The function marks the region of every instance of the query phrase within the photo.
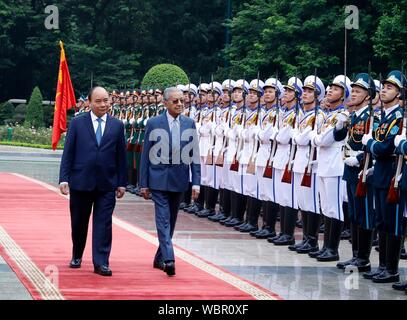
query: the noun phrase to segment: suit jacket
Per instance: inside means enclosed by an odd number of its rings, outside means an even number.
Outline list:
[[[189,174],[191,169],[192,181],[192,185],[200,185],[200,177],[199,146],[195,124],[194,120],[179,114],[180,130],[180,136],[182,137],[184,132],[188,135],[192,133],[185,142],[181,137],[180,146],[181,150],[179,150],[180,154],[184,153],[189,155],[191,162],[187,164],[181,160],[180,163],[173,163],[172,154],[171,150],[172,146],[171,135],[166,112],[161,115],[149,119],[147,123],[145,137],[141,159],[140,176],[140,187],[163,191],[180,192],[184,192],[188,189],[189,181]],[[151,158],[150,150],[154,156]],[[189,129],[189,132],[184,131]]]
[[[100,191],[114,191],[118,186],[125,187],[127,183],[127,177],[124,129],[123,123],[107,114],[106,124],[100,146],[97,145],[96,136],[89,111],[71,120],[68,130],[61,162],[59,182],[68,182],[71,189],[82,191],[91,191],[96,189]]]

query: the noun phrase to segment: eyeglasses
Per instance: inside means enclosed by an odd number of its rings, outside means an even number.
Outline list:
[[[174,104],[182,103],[185,101],[182,99],[174,99],[170,101]]]

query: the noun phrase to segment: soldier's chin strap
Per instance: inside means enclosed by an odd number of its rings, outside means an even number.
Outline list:
[[[400,99],[400,92],[398,93],[394,96],[394,98],[389,101],[386,101],[387,104],[389,104],[393,102],[397,99]]]
[[[358,107],[357,108],[363,105],[363,104],[366,100],[366,98],[370,96],[369,95],[368,93],[359,103],[354,105],[354,107]]]

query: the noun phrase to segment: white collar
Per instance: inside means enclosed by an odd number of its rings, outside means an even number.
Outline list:
[[[174,122],[173,121],[178,119],[179,122],[180,115],[176,118],[175,118],[169,114],[168,110],[166,113],[167,114],[167,118],[169,122],[170,123]]]
[[[387,116],[394,110],[399,107],[399,104],[397,104],[392,107],[388,109],[384,109],[385,113],[385,116]]]
[[[98,118],[93,112],[92,110],[90,113],[92,121],[93,122],[97,120]],[[103,122],[106,122],[107,118],[107,114],[104,114],[101,118]]]
[[[356,116],[358,117],[370,106],[368,105],[365,106],[360,109],[356,111],[355,112]]]

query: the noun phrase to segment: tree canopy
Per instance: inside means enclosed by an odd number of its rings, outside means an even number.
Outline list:
[[[129,89],[141,86],[141,81],[148,70],[156,64],[168,63],[180,66],[195,84],[201,76],[203,82],[208,82],[212,73],[219,82],[229,76],[235,79],[244,77],[255,78],[258,69],[263,79],[279,72],[279,77],[284,79],[296,72],[303,77],[314,72],[316,66],[321,78],[328,79],[343,72],[345,0],[304,0],[292,1],[270,0],[214,0],[202,2],[173,0],[164,1],[154,0],[36,0],[27,1],[5,0],[0,2],[0,101],[12,98],[27,98],[35,86],[39,86],[46,100],[54,100],[59,62],[59,40],[65,41],[65,49],[76,96],[86,93],[92,85],[101,85],[111,89]],[[374,73],[387,73],[390,69],[401,68],[400,64],[407,51],[405,22],[406,16],[407,0],[356,0],[351,3],[359,8],[359,29],[348,31],[348,75],[366,70],[370,59]],[[43,24],[48,15],[43,11],[49,3],[59,8],[59,29],[47,30]],[[228,1],[231,5],[231,18],[228,19]]]

